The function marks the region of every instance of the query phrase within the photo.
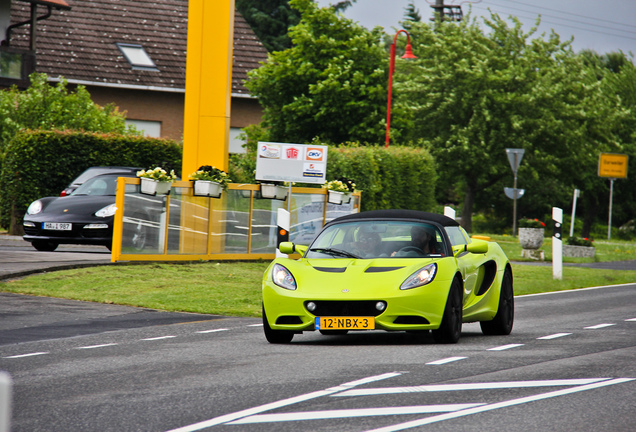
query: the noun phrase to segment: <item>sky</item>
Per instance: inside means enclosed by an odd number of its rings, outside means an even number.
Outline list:
[[[489,9],[504,18],[514,15],[524,24],[524,31],[529,31],[540,14],[542,21],[534,37],[538,37],[541,33],[549,34],[552,28],[564,41],[574,36],[573,49],[577,52],[583,49],[591,49],[600,54],[620,50],[627,54],[631,51],[636,56],[636,0],[454,0],[445,0],[445,4],[461,4],[465,16],[472,6],[472,16],[490,16]],[[384,27],[386,33],[391,34],[400,27],[398,23],[404,19],[406,5],[413,3],[425,22],[432,17],[433,9],[428,5],[436,0],[358,0],[346,10],[344,15],[368,28],[372,28],[377,25]],[[328,6],[338,0],[316,0],[320,6]]]

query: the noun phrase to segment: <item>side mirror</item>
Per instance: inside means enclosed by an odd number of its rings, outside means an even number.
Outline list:
[[[454,256],[458,256],[460,253],[465,252],[476,254],[484,254],[488,252],[489,248],[488,242],[483,240],[477,239],[472,239],[471,243],[466,245],[454,246],[453,249]]]
[[[288,254],[297,253],[303,256],[309,246],[297,245],[293,244],[295,243],[289,242],[281,242],[279,245],[278,249],[279,249],[281,253]]]

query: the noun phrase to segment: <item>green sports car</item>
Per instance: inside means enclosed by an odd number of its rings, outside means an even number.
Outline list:
[[[286,242],[279,244],[280,251],[287,254],[300,253],[301,259],[276,258],[265,272],[262,283],[264,332],[269,343],[290,343],[294,334],[318,330],[323,334],[345,334],[349,331],[385,330],[390,331],[431,332],[438,343],[456,343],[460,337],[463,322],[479,322],[483,333],[489,335],[508,335],[512,330],[514,314],[513,277],[510,262],[498,244],[481,239],[470,238],[455,220],[442,215],[410,210],[377,210],[348,215],[333,220],[327,224],[308,247]]]

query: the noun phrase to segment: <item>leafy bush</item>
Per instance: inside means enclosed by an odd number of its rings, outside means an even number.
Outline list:
[[[345,177],[353,181],[356,189],[362,191],[361,210],[387,209],[391,208],[435,211],[436,205],[434,197],[437,178],[434,160],[426,149],[394,145],[388,148],[383,147],[361,146],[356,143],[350,143],[338,147],[329,145],[327,171],[327,180]],[[254,176],[256,161],[255,145],[246,154],[230,156],[230,176],[238,183],[255,183]]]
[[[537,219],[531,219],[525,218],[519,220],[519,228],[545,228],[545,223]]]
[[[175,141],[137,136],[126,136],[115,134],[61,131],[25,131],[17,134],[7,145],[4,160],[0,174],[0,182],[3,186],[0,190],[0,226],[10,229],[11,234],[19,234],[24,213],[30,202],[45,196],[56,196],[78,175],[90,166],[137,166],[143,168],[154,166],[162,166],[169,170],[181,171],[182,149]]]
[[[573,237],[568,237],[566,241],[566,245],[592,247],[593,245],[592,240],[588,239],[589,238]]]

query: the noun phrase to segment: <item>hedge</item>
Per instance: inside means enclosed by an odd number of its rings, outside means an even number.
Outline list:
[[[0,174],[0,227],[9,228],[11,234],[20,234],[22,218],[30,202],[45,196],[59,196],[60,192],[78,175],[90,166],[136,166],[144,168],[160,166],[180,172],[182,157],[181,145],[171,140],[113,134],[70,131],[25,131],[19,133],[10,141],[5,149]]]
[[[328,154],[327,175],[328,180],[344,177],[354,180],[357,189],[362,190],[362,201],[361,210],[390,209],[388,208],[436,211],[435,190],[437,178],[434,159],[426,149],[394,145],[388,148],[349,144],[340,146],[329,146]],[[254,174],[256,159],[254,150],[246,154],[230,156],[230,175],[233,181],[243,183],[255,183]]]

